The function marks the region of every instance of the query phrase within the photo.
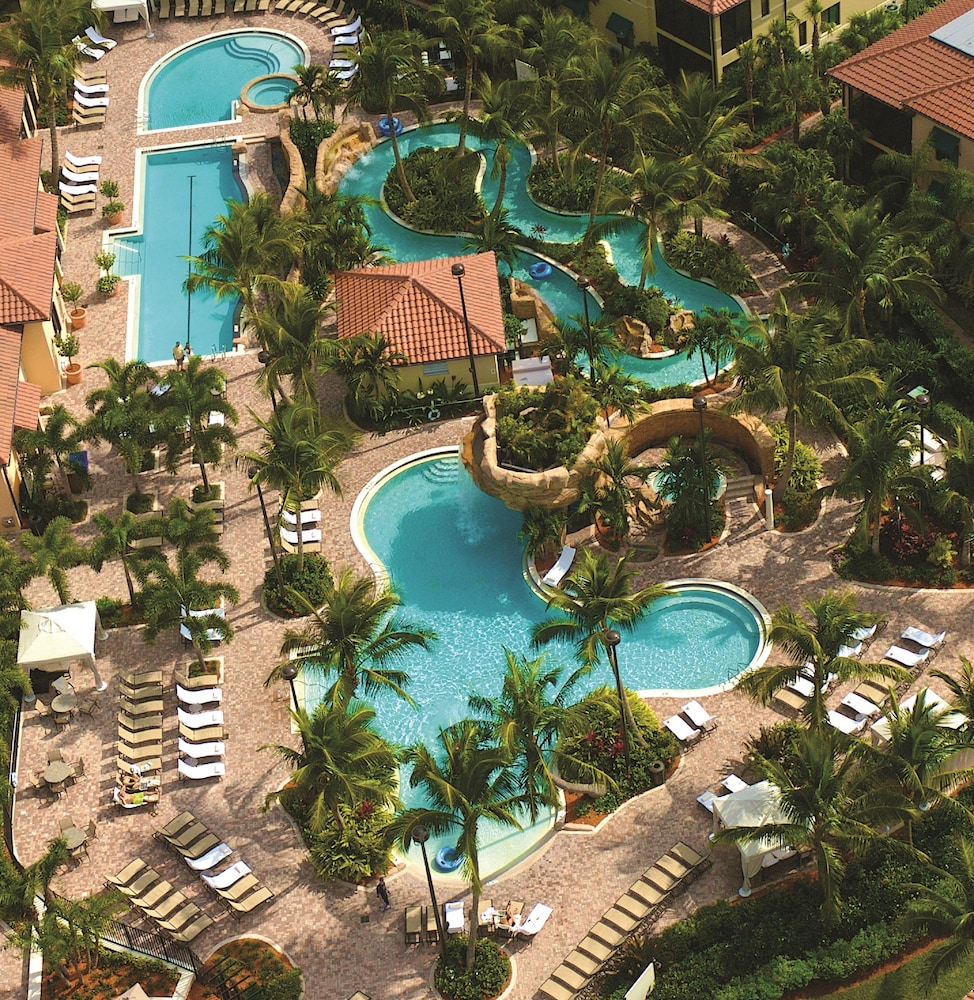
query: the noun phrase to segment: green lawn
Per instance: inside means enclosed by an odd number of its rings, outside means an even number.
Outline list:
[[[841,1000],[937,1000],[961,1000],[974,986],[974,955],[951,972],[941,977],[937,984],[928,986],[925,976],[925,954],[908,962],[896,970],[885,975],[875,977],[858,985],[831,995],[841,997]]]

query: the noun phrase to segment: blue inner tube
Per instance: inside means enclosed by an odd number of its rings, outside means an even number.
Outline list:
[[[435,856],[435,865],[442,871],[448,872],[456,870],[461,865],[463,858],[463,854],[457,851],[455,847],[451,846],[444,846],[438,850]]]
[[[532,278],[539,280],[544,280],[548,278],[552,275],[553,270],[551,265],[544,261],[539,261],[529,266],[529,272]]]
[[[393,117],[391,127],[387,116],[383,116],[379,121],[378,125],[380,133],[385,136],[389,136],[394,131],[397,136],[402,134],[403,130],[403,126],[401,122],[397,117]]]

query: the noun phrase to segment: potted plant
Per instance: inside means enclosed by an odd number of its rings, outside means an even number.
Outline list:
[[[107,200],[102,209],[102,215],[113,225],[117,225],[122,221],[125,204],[118,200],[119,190],[117,182],[113,180],[104,180],[100,186],[100,192]]]
[[[96,288],[99,293],[109,296],[116,294],[118,285],[121,279],[116,275],[111,273],[117,256],[112,252],[103,250],[96,254],[94,258],[96,264],[103,272],[96,282]]]
[[[80,330],[86,326],[87,318],[86,309],[80,305],[79,301],[83,294],[83,289],[79,284],[72,282],[64,282],[61,287],[62,300],[69,305],[69,319],[74,330]]]
[[[68,365],[64,369],[68,385],[76,385],[82,382],[82,367],[72,360],[81,347],[78,337],[73,332],[60,337],[56,342],[58,353],[69,361]]]

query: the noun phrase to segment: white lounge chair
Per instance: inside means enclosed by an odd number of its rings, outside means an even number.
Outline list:
[[[107,49],[88,46],[81,36],[77,36],[71,40],[79,50],[88,57],[98,61],[107,54]]]
[[[736,774],[732,773],[725,776],[721,783],[725,789],[730,793],[735,793],[749,787],[749,783]]]
[[[358,34],[350,34],[346,35],[341,35],[333,36],[333,46],[356,45],[359,43],[359,38]]]
[[[110,97],[88,97],[81,93],[75,90],[74,99],[75,103],[85,108],[107,108],[110,101]]]
[[[179,753],[196,760],[212,757],[223,757],[225,753],[225,743],[221,741],[212,741],[200,743],[192,743],[179,736],[178,745]]]
[[[864,642],[860,641],[852,645],[843,645],[838,648],[838,656],[848,658],[855,658],[862,654],[864,646]]]
[[[63,181],[59,183],[59,188],[62,194],[72,197],[80,195],[93,194],[97,194],[98,188],[96,184],[77,185],[67,183]]]
[[[357,33],[363,21],[360,14],[352,23],[335,26],[330,29],[330,34],[334,37],[346,34],[353,34]]]
[[[304,545],[320,543],[322,537],[321,529],[304,529],[302,532],[302,540]],[[282,542],[287,544],[296,548],[298,544],[298,532],[279,526],[279,531]]]
[[[841,704],[852,709],[859,715],[868,717],[881,715],[882,710],[879,706],[854,692],[850,692],[842,698]]]
[[[852,735],[861,731],[865,725],[866,717],[860,717],[853,719],[833,710],[829,710],[827,717],[829,724],[841,732],[847,735]]]
[[[517,929],[516,934],[521,935],[533,936],[541,930],[552,913],[553,909],[545,904],[541,903],[537,903],[532,909],[525,920],[520,925]]]
[[[186,858],[186,862],[191,869],[199,872],[206,871],[214,867],[222,861],[232,853],[232,849],[225,843],[220,843],[200,857],[194,860]]]
[[[218,703],[222,702],[222,688],[218,687],[203,688],[188,690],[177,683],[176,687],[178,700],[184,704],[193,705],[200,705],[210,703]]]
[[[300,511],[301,524],[304,525],[314,524],[320,522],[322,515],[320,509],[309,509]],[[298,512],[282,509],[280,513],[281,518],[290,525],[296,527],[297,524]]]
[[[358,69],[357,65],[353,67],[335,72],[334,75],[338,80],[345,81],[349,80],[356,75]]]
[[[339,58],[330,60],[329,64],[329,68],[335,70],[347,69],[355,66],[355,62],[351,60]]]
[[[184,618],[189,617],[200,617],[213,614],[225,619],[225,610],[220,608],[201,610],[190,610],[187,615],[185,608],[180,608]],[[218,642],[221,638],[221,634],[215,629],[211,628],[207,630],[207,638],[209,642]],[[181,622],[179,630],[181,636],[185,639],[190,640],[192,636],[185,622]]]
[[[215,710],[199,712],[190,712],[181,708],[177,708],[178,721],[186,726],[190,729],[199,729],[214,725],[222,725],[224,722],[224,715],[222,710]]]
[[[465,922],[464,904],[461,900],[444,903],[444,911],[447,934],[451,934],[462,933],[465,928]]]
[[[73,168],[82,170],[89,167],[98,166],[102,163],[102,157],[97,155],[93,156],[76,156],[69,151],[64,151],[64,157]],[[75,84],[79,82],[76,79]]]
[[[118,44],[116,40],[108,38],[102,35],[93,27],[86,27],[85,33],[90,41],[97,46],[100,46],[107,50],[111,50]]]
[[[252,871],[249,865],[243,861],[239,861],[222,872],[212,875],[204,874],[199,875],[202,881],[215,890],[226,890]]]
[[[865,641],[874,637],[879,628],[879,623],[866,627],[859,627],[852,634],[851,638],[854,642],[859,641]]]
[[[76,185],[94,183],[99,180],[99,171],[91,171],[78,173],[68,168],[62,166],[61,171],[62,177],[68,182]]]
[[[930,633],[913,626],[908,626],[901,634],[901,638],[912,641],[923,647],[930,649],[940,645],[944,640],[946,636],[946,630],[936,634]]]
[[[215,761],[199,764],[195,764],[178,758],[178,771],[180,778],[195,780],[207,779],[215,777],[222,778],[226,772],[226,764],[222,761]]]
[[[929,648],[924,648],[920,652],[914,653],[902,647],[891,645],[887,651],[883,654],[883,659],[890,660],[908,668],[912,668],[917,666],[928,658],[931,652]]]
[[[702,735],[700,730],[689,726],[678,714],[664,721],[663,725],[683,744],[688,744],[693,743],[700,739]]]
[[[707,811],[712,813],[714,808],[714,800],[718,797],[714,791],[706,790],[696,797],[697,802],[704,807]]]
[[[102,95],[107,95],[110,86],[106,83],[86,83],[77,79],[74,80],[74,89],[76,93],[79,93],[87,97]],[[102,159],[99,156],[98,161]]]
[[[560,555],[555,563],[541,579],[542,584],[554,587],[559,585],[572,566],[576,553],[576,548],[569,546],[564,546]]]
[[[698,701],[693,700],[682,706],[681,711],[689,720],[693,726],[704,731],[710,731],[716,727],[716,720]]]

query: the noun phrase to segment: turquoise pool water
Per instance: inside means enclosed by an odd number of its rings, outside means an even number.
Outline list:
[[[544,226],[547,240],[567,242],[580,238],[588,216],[553,213],[536,205],[527,194],[526,184],[532,156],[525,144],[512,144],[504,204],[510,212],[510,221],[527,234],[536,226]],[[419,233],[401,226],[376,205],[365,208],[375,243],[389,247],[393,257],[402,262],[464,253],[463,238]],[[709,285],[675,272],[656,251],[656,272],[647,281],[660,287],[670,299],[698,312],[706,307],[725,308],[738,315],[744,315],[738,301]],[[556,315],[563,317],[583,313],[583,300],[573,278],[556,267],[550,279],[536,282],[527,271],[539,258],[525,252],[520,253],[514,275],[537,289]],[[654,361],[623,356],[618,363],[633,376],[656,387],[703,380],[703,372],[698,355],[689,359],[683,354]],[[385,140],[358,161],[347,172],[340,185],[341,193],[381,198],[381,186],[394,162],[392,143]],[[637,249],[638,227],[606,237],[615,265],[623,280],[633,285],[638,283],[643,262]],[[459,130],[454,124],[440,123],[405,131],[398,141],[403,156],[419,147],[455,145]],[[489,206],[495,201],[499,180],[491,178],[489,168],[483,180],[483,197]],[[490,167],[491,147],[468,136],[469,148],[482,150]],[[591,316],[600,314],[595,298],[590,299]]]
[[[202,252],[202,235],[215,218],[226,211],[226,200],[242,198],[242,190],[234,175],[231,147],[227,144],[189,147],[175,150],[142,153],[141,232],[115,239],[113,249],[117,256],[116,272],[124,277],[136,276],[140,278],[135,344],[130,346],[128,357],[150,362],[171,360],[171,351],[176,341],[187,342],[187,293],[183,287],[187,272],[186,256],[189,246],[189,177],[193,176],[193,254]],[[190,315],[190,341],[196,353],[211,354],[232,350],[234,298],[217,299],[213,294],[202,289],[193,294]]]
[[[295,86],[295,81],[286,76],[275,76],[257,81],[247,89],[245,96],[251,103],[264,107],[273,107],[285,103]]]
[[[522,547],[516,539],[521,515],[478,490],[453,452],[417,460],[387,476],[363,499],[357,517],[370,559],[384,565],[404,603],[405,616],[437,632],[440,638],[430,653],[411,654],[408,666],[416,709],[406,707],[396,698],[381,696],[375,700],[379,726],[387,737],[404,745],[433,740],[442,728],[467,716],[469,695],[497,695],[506,664],[502,646],[530,656],[530,627],[546,616],[546,607],[522,576]],[[682,587],[679,595],[658,601],[633,636],[625,635],[619,650],[620,667],[627,686],[636,690],[697,690],[722,686],[748,666],[764,647],[762,610],[728,588],[697,584]],[[540,827],[515,835],[506,832],[496,855],[499,869],[530,850],[551,823],[548,817]],[[580,693],[613,681],[607,664],[601,664],[579,684]],[[311,707],[321,699],[327,684],[308,677],[307,702]],[[549,663],[571,663],[570,647],[549,647]],[[427,846],[432,853],[451,839],[444,838]]]
[[[177,50],[152,72],[145,85],[146,129],[153,130],[191,126],[233,120],[233,106],[247,82],[259,76],[290,70],[297,64],[306,62],[306,52],[299,42],[283,34],[268,31],[240,30],[204,39]]]

